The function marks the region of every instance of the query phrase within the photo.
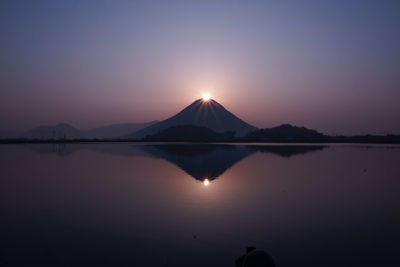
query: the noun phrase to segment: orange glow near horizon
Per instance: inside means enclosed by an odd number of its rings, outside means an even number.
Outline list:
[[[205,179],[203,182],[204,186],[208,186],[209,184],[210,183],[208,179]]]

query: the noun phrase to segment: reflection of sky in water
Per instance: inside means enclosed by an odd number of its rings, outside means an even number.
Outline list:
[[[35,148],[20,146],[0,146],[0,154],[2,179],[0,180],[1,248],[0,263],[16,261],[21,264],[35,262],[39,265],[55,266],[61,261],[73,266],[77,262],[87,265],[116,265],[120,264],[157,266],[168,264],[174,266],[232,266],[235,258],[242,254],[245,247],[251,244],[266,250],[275,258],[279,266],[295,266],[304,263],[313,266],[345,266],[394,266],[398,261],[395,236],[399,235],[399,182],[400,172],[397,165],[400,149],[396,148],[352,146],[333,146],[304,153],[295,153],[289,157],[285,147],[285,153],[279,154],[276,147],[259,149],[233,163],[214,180],[209,179],[209,187],[193,179],[188,170],[182,170],[177,162],[150,154],[140,147],[125,144],[107,145],[93,145],[65,148],[60,158],[59,149]],[[204,155],[220,150],[203,147]],[[181,157],[193,157],[193,148],[191,155],[174,154]],[[65,149],[73,151],[65,154]]]

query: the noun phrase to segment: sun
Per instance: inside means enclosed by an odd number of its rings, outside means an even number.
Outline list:
[[[211,97],[209,93],[204,93],[202,96],[202,100],[204,101],[208,101],[212,98]]]
[[[210,183],[208,179],[205,179],[203,182],[204,186],[208,186],[209,184]]]

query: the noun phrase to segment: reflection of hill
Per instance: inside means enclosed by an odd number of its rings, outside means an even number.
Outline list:
[[[138,150],[138,145],[127,144],[121,143],[111,143],[107,144],[95,143],[88,143],[84,144],[74,143],[48,143],[44,144],[27,144],[23,146],[37,153],[42,154],[55,154],[59,156],[68,156],[77,151],[82,150],[87,150],[99,153],[108,154],[119,156],[148,156],[145,152],[139,149]]]
[[[259,152],[267,153],[271,153],[284,157],[290,157],[295,155],[304,154],[308,153],[309,152],[321,150],[325,148],[327,146],[317,145],[266,145],[268,146],[260,145],[253,145],[248,147],[252,149],[253,150]]]
[[[23,146],[39,154],[55,154],[59,156],[68,156],[81,148],[81,145],[77,144],[56,143],[51,143],[47,144],[26,144]]]
[[[239,161],[254,152],[245,146],[223,145],[214,145],[210,144],[196,145],[191,145],[175,144],[171,145],[165,144],[167,145],[148,145],[140,147],[151,155],[151,156],[165,159],[175,164],[190,175],[196,179],[201,180],[207,179],[211,180],[215,179]]]

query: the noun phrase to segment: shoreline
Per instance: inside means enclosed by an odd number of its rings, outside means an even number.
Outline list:
[[[369,144],[396,145],[400,145],[400,140],[397,140],[386,142],[383,140],[354,140],[350,137],[349,140],[277,140],[267,140],[263,141],[259,140],[221,140],[219,141],[213,140],[208,141],[204,140],[141,140],[119,139],[109,139],[105,140],[97,139],[82,139],[60,140],[50,140],[28,139],[0,139],[0,145],[3,144],[79,144],[102,143],[136,143],[134,144],[143,143],[168,143],[183,144],[187,143],[208,144],[252,144],[295,145],[297,144],[302,145],[309,144],[313,145],[326,144]]]

